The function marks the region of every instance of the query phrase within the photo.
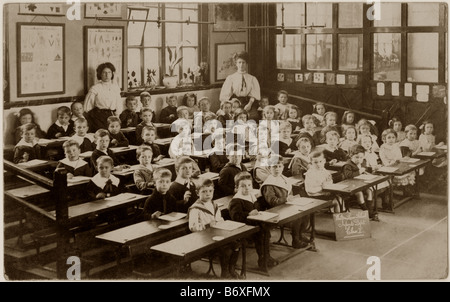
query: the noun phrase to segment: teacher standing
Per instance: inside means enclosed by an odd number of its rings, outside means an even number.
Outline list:
[[[109,116],[118,115],[122,111],[123,103],[121,98],[119,86],[113,82],[114,74],[116,70],[113,64],[108,62],[99,65],[96,70],[97,79],[101,81],[90,88],[88,93],[85,98],[84,105],[84,111],[87,112],[89,127],[89,132],[94,132],[99,129],[108,129],[107,120]]]
[[[259,116],[257,109],[258,107],[258,102],[260,99],[260,86],[258,80],[253,76],[247,73],[247,64],[249,56],[247,52],[243,51],[235,54],[234,61],[237,68],[237,71],[227,77],[221,89],[219,100],[222,102],[235,98],[239,99],[241,103],[241,107],[249,113],[249,118],[258,122]]]

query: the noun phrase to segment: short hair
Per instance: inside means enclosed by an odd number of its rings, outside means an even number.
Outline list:
[[[140,93],[140,98],[141,100],[146,97],[150,97],[151,99],[151,94],[149,92],[145,91],[144,91]]]
[[[386,136],[389,134],[394,134],[397,139],[397,132],[390,128],[386,129],[382,132],[381,138],[382,136],[382,141],[385,142]]]
[[[191,129],[192,125],[188,120],[183,118],[180,118],[176,120],[171,124],[171,132],[178,132],[182,129],[188,128]]]
[[[57,115],[62,114],[60,113],[66,114],[70,116],[71,116],[71,111],[69,107],[65,106],[61,106],[57,108]]]
[[[309,159],[317,158],[321,156],[324,157],[323,150],[314,150],[314,151],[310,153],[309,157],[311,158]]]
[[[388,125],[390,128],[394,128],[393,127],[396,122],[401,122],[399,123],[403,124],[401,120],[399,118],[395,117],[393,117],[390,121],[389,119]]]
[[[292,132],[292,124],[289,122],[285,120],[282,120],[279,125],[279,129],[281,132],[281,130],[289,128]]]
[[[269,162],[269,166],[274,166],[279,164],[283,164],[284,165],[283,157],[277,154],[273,154],[270,158]]]
[[[140,145],[136,150],[136,157],[138,160],[142,153],[144,153],[146,151],[150,151],[152,154],[152,158],[153,156],[153,151],[151,147],[147,145]]]
[[[282,94],[286,95],[288,98],[289,95],[287,91],[285,90],[279,90],[277,93],[277,98]]]
[[[112,81],[114,78],[114,74],[116,70],[113,64],[109,62],[106,62],[99,65],[98,66],[96,70],[96,75],[98,80],[101,80],[103,70],[107,68],[111,70],[112,74],[111,79]]]
[[[238,187],[240,182],[246,180],[254,181],[250,173],[245,171],[243,172],[239,172],[239,173],[235,175],[234,180],[235,186]]]
[[[127,97],[125,101],[127,103],[131,101],[136,101],[137,103],[137,99],[135,98],[136,97],[131,95]]]
[[[82,104],[80,105],[84,104],[80,101],[75,101],[71,103],[70,108],[73,112],[73,108],[75,104]]]
[[[247,63],[248,63],[249,57],[248,53],[245,51],[240,51],[242,52],[235,53],[233,56],[233,58],[235,62],[239,59],[241,59],[245,61]]]
[[[182,165],[190,163],[193,165],[195,164],[195,160],[188,156],[182,156],[178,158],[177,158],[175,162],[175,171],[179,172],[178,171],[181,166]]]
[[[336,119],[337,121],[338,116],[336,112],[332,111],[329,111],[325,113],[324,116],[325,121],[327,117],[330,116],[334,116]]]
[[[97,167],[101,165],[100,164],[108,162],[113,167],[114,167],[114,163],[113,159],[109,156],[103,155],[104,156],[100,156],[96,161]]]
[[[20,128],[22,132],[23,135],[26,132],[24,131],[29,131],[35,129],[33,130],[37,130],[37,125],[33,123],[27,123],[20,126]]]
[[[77,146],[78,149],[80,149],[80,144],[76,141],[72,139],[68,139],[70,140],[65,141],[62,146],[63,148],[63,149],[73,146]]]
[[[232,102],[230,100],[227,100],[223,101],[220,105],[220,107],[222,110],[225,104],[230,104],[228,105],[232,106]]]
[[[195,102],[194,103],[195,106],[197,103],[197,95],[194,93],[186,93],[183,97],[182,104],[183,102],[183,105],[187,106],[187,102],[188,98],[193,98]]]
[[[96,140],[97,140],[102,137],[108,136],[109,138],[109,132],[105,129],[98,129],[95,133],[94,135],[95,139]]]
[[[158,168],[153,172],[153,176],[154,180],[157,180],[163,178],[172,178],[172,173],[169,169],[165,168]]]
[[[303,127],[305,123],[309,120],[310,120],[314,121],[314,119],[313,115],[307,114],[303,116],[302,119],[302,121]]]
[[[121,121],[119,117],[115,116],[110,116],[107,118],[107,122],[108,126],[112,123],[115,122],[119,122],[117,123],[121,124]]]
[[[156,128],[151,126],[144,126],[142,129],[141,135],[143,135],[145,131],[154,131],[156,135],[157,131]]]
[[[196,186],[196,191],[199,192],[202,188],[209,187],[213,187],[214,189],[214,183],[211,179],[207,178],[206,179],[202,179],[198,186]]]
[[[354,145],[349,148],[348,154],[350,157],[357,154],[361,153],[365,153],[365,149],[360,145],[358,144],[356,144]]]
[[[152,114],[153,117],[153,110],[152,112],[151,108],[146,108],[148,107],[144,108],[140,111],[142,112],[140,113],[149,112]]]
[[[359,135],[357,139],[358,142],[361,143],[363,138],[369,138],[372,144],[374,143],[374,140],[372,136],[370,135],[364,134],[366,135]]]
[[[175,98],[176,100],[177,98],[178,97],[174,94],[170,94],[172,95],[166,96],[166,100]]]
[[[88,123],[87,119],[83,118],[77,118],[74,122],[74,124],[84,124],[84,123],[88,125]]]
[[[198,104],[202,103],[203,101],[207,101],[209,105],[210,103],[211,105],[211,102],[209,98],[205,96],[206,97],[203,97],[198,100]]]
[[[410,124],[406,126],[404,131],[407,133],[407,132],[412,131],[414,131],[412,130],[416,131],[418,130],[416,126],[412,124]]]
[[[183,105],[183,106],[178,107],[176,111],[179,118],[180,117],[182,116],[182,112],[185,111],[189,112],[188,109],[188,107],[187,107]]]

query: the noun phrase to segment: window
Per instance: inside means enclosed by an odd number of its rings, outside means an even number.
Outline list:
[[[285,34],[285,43],[283,48],[283,35],[276,35],[277,55],[277,68],[284,69],[301,69],[301,35],[291,35]]]
[[[386,3],[380,2],[382,3],[379,3],[381,11],[380,12],[380,20],[374,20],[374,26],[377,27],[387,26],[392,27],[397,26],[401,26],[401,3]]]
[[[308,34],[306,42],[307,50],[307,68],[311,70],[332,70],[332,35],[330,34],[325,35],[313,34]]]
[[[339,13],[338,18],[339,28],[362,28],[363,18],[362,20],[363,14],[363,3],[339,3]]]
[[[408,3],[408,26],[439,26],[439,3]]]
[[[400,56],[401,48],[401,33],[375,33],[373,40],[374,44],[373,64],[374,76],[374,80],[383,81],[401,81],[401,54]]]
[[[408,62],[407,75],[407,80],[411,82],[438,82],[438,33],[412,33],[408,35],[408,45],[407,49],[408,53],[407,62]]]
[[[356,71],[361,71],[363,62],[363,34],[340,34],[339,37],[339,70]]]
[[[155,80],[154,85],[161,85],[160,81],[163,75],[169,73],[169,54],[167,48],[168,46],[173,51],[179,43],[182,43],[181,53],[177,55],[184,57],[174,70],[174,75],[178,75],[187,72],[188,68],[192,69],[198,65],[199,52],[199,29],[197,24],[175,23],[161,23],[159,28],[157,22],[138,22],[128,21],[128,87],[140,87],[149,84],[148,70],[154,70],[155,74],[151,77]],[[198,21],[198,4],[155,4],[145,6],[128,8],[128,19],[145,20],[157,20],[159,15],[162,20],[179,21],[184,21],[189,18],[192,21]]]
[[[325,28],[331,28],[332,26],[332,3],[307,3],[307,16],[306,14],[307,21],[307,25],[325,25]]]
[[[300,26],[305,25],[305,8],[304,3],[277,3],[277,26],[281,26],[283,21],[282,18],[283,14],[281,9],[284,8],[284,26]]]

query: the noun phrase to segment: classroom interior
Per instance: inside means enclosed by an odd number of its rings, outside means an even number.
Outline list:
[[[309,229],[316,236],[306,248],[298,249],[290,248],[291,236],[289,226],[277,224],[271,226],[271,256],[284,260],[265,271],[258,269],[256,247],[241,238],[243,253],[239,254],[237,270],[245,280],[309,281],[314,280],[364,281],[369,280],[443,280],[448,278],[449,247],[447,166],[432,166],[436,159],[447,160],[448,128],[448,5],[444,2],[307,2],[216,3],[125,2],[68,4],[64,3],[8,3],[3,5],[3,192],[3,272],[6,280],[67,280],[70,274],[82,280],[221,280],[219,259],[213,252],[224,245],[217,241],[184,257],[161,255],[154,246],[164,248],[164,244],[190,234],[185,220],[170,230],[153,223],[146,237],[127,233],[147,196],[141,195],[129,204],[127,217],[113,223],[95,223],[99,213],[78,218],[69,215],[71,208],[80,209],[86,201],[75,197],[86,188],[84,184],[68,184],[64,174],[55,171],[56,163],[61,159],[62,141],[57,142],[60,152],[36,167],[14,163],[15,134],[20,110],[27,108],[33,112],[35,121],[45,132],[56,121],[58,108],[77,101],[84,102],[90,87],[96,82],[96,66],[106,61],[114,62],[114,75],[124,107],[126,98],[149,91],[162,152],[168,158],[168,143],[174,135],[159,118],[169,96],[176,96],[178,106],[185,105],[182,98],[188,93],[194,93],[198,100],[204,97],[210,99],[212,112],[219,111],[221,90],[227,76],[235,72],[234,62],[230,54],[241,51],[248,52],[248,72],[259,81],[262,96],[267,96],[271,105],[277,105],[278,90],[287,90],[289,103],[298,105],[303,115],[314,113],[314,104],[323,103],[329,111],[336,111],[339,123],[345,111],[353,111],[356,117],[370,119],[380,136],[394,117],[401,120],[403,127],[414,124],[418,129],[426,121],[433,121],[436,144],[443,141],[443,146],[420,158],[420,167],[409,165],[416,178],[416,194],[409,196],[390,187],[382,193],[391,201],[389,210],[381,209],[381,197],[378,201],[378,221],[367,221],[363,238],[338,238],[335,216],[326,207],[303,211],[311,218]],[[133,131],[125,133],[132,148],[117,151],[131,165],[136,165]],[[131,173],[120,176],[130,194],[137,193]],[[208,158],[193,155],[203,173],[211,173]],[[176,84],[167,83],[165,75],[173,71]],[[176,52],[183,59],[170,70]],[[348,213],[361,213],[359,207],[352,204]],[[298,182],[296,193],[304,194],[303,183]],[[57,55],[51,61],[45,53],[46,49]],[[113,39],[96,43],[93,36]],[[35,52],[33,42],[46,44]],[[385,174],[383,180],[392,181],[394,174]],[[220,172],[208,175],[216,182]],[[122,236],[123,242],[115,241],[112,236]],[[167,164],[175,176],[173,161]],[[277,242],[284,237],[288,245]],[[289,157],[283,170],[288,170]],[[107,213],[107,206],[100,210]]]

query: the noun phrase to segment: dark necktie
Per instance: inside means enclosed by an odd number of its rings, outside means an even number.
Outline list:
[[[106,182],[104,189],[104,193],[105,192],[107,197],[110,197],[113,192],[113,187],[112,182],[109,178]]]
[[[242,79],[241,92],[245,90],[243,89],[246,88],[246,83],[245,78],[243,73],[242,75]]]
[[[167,212],[167,204],[166,197],[167,196],[163,195],[163,213],[166,214]]]

